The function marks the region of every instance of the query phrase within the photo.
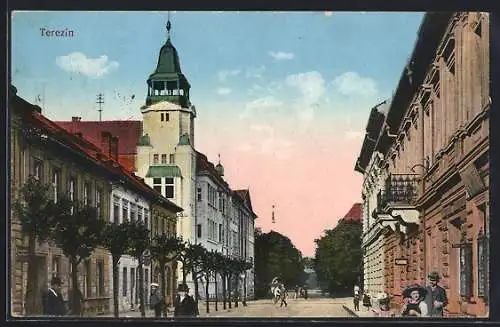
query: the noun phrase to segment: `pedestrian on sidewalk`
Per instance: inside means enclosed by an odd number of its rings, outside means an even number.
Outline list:
[[[415,285],[411,285],[403,291],[403,297],[402,316],[409,316],[424,317],[428,316],[428,308],[424,300],[427,293],[427,291],[424,287],[417,284],[413,284]]]
[[[390,300],[389,296],[385,293],[383,293],[378,296],[379,308],[377,309],[373,309],[374,315],[378,317],[393,317],[396,315],[391,311],[390,306]]]
[[[62,294],[61,290],[62,282],[60,278],[56,276],[54,276],[51,281],[51,287],[46,291],[42,294],[43,312],[44,315],[57,316],[61,316],[66,315],[67,311]]]
[[[150,307],[150,309],[154,310],[156,318],[160,318],[162,312],[165,305],[165,302],[163,297],[159,289],[159,285],[156,283],[151,283]]]
[[[281,300],[280,307],[284,306],[282,305],[284,304],[286,308],[287,306],[286,298],[287,296],[287,291],[285,287],[284,288],[284,284],[280,284],[280,298]]]
[[[177,289],[178,297],[175,306],[174,317],[195,317],[199,315],[199,311],[196,303],[193,297],[188,294],[189,290],[188,286],[185,284],[180,284]]]
[[[429,315],[433,317],[442,317],[444,309],[447,306],[448,302],[446,291],[444,288],[438,285],[440,277],[437,271],[431,271],[428,276],[429,286],[426,287],[427,293],[425,298],[425,302],[429,310]]]
[[[367,311],[371,311],[370,310],[372,306],[371,302],[371,298],[368,292],[364,291],[363,293],[362,302],[363,300],[363,305],[366,309]]]
[[[354,309],[355,311],[359,311],[359,305],[360,299],[359,294],[356,294],[353,299]]]

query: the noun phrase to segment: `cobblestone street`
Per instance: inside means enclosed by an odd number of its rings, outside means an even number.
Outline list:
[[[222,303],[219,303],[219,311],[215,311],[215,305],[211,302],[210,309],[210,313],[206,314],[206,304],[200,302],[200,317],[353,317],[342,307],[352,302],[352,298],[339,298],[335,299],[325,298],[312,298],[307,300],[302,299],[294,300],[289,298],[287,307],[280,307],[279,304],[273,304],[272,300],[268,299],[264,300],[251,301],[247,302],[247,306],[243,307],[240,303],[238,308],[222,310]],[[120,313],[120,318],[140,318],[140,313],[138,312]],[[147,316],[152,318],[152,312],[148,312]],[[100,317],[112,317],[112,315],[106,315]]]

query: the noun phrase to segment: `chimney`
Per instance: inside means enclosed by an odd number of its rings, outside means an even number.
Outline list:
[[[111,156],[111,141],[112,137],[110,132],[102,131],[101,134],[101,149],[106,155]]]
[[[72,118],[72,122],[80,122],[81,121],[81,117],[77,117],[75,116],[73,117]]]
[[[111,157],[118,162],[118,140],[119,142],[118,137],[114,136],[111,138],[111,142],[110,147],[111,145],[110,153]]]

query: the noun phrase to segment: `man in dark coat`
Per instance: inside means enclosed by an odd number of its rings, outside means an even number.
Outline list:
[[[61,291],[62,280],[57,276],[52,278],[51,282],[51,286],[43,295],[43,311],[44,315],[58,316],[62,316],[66,314],[66,309]]]
[[[150,305],[150,309],[154,310],[156,318],[160,318],[165,305],[164,299],[159,289],[159,285],[156,283],[152,283],[151,286]]]
[[[174,317],[196,317],[199,313],[196,302],[192,296],[188,295],[189,289],[186,284],[180,284],[177,290],[178,296],[175,305]]]
[[[431,271],[428,276],[429,286],[427,286],[427,294],[425,298],[425,302],[427,305],[429,311],[429,315],[433,317],[442,317],[444,309],[447,306],[448,302],[446,291],[444,288],[438,285],[440,278],[439,274],[435,271]]]

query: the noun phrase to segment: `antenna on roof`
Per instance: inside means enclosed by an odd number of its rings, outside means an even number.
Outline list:
[[[274,210],[275,206],[273,203],[272,208],[272,222],[274,225],[275,221],[275,214]]]
[[[97,100],[96,103],[99,104],[99,110],[98,108],[99,114],[99,121],[102,121],[102,106],[104,103],[104,95],[101,93],[100,92],[97,96]]]

